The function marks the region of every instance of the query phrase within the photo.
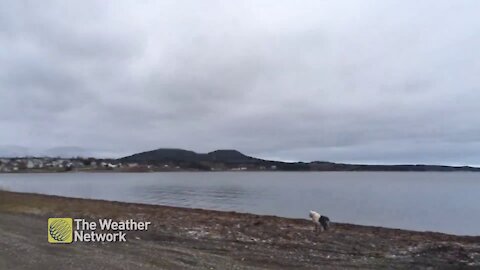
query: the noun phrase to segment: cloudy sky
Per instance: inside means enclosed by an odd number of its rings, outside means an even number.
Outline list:
[[[480,164],[480,1],[367,1],[277,1],[7,1],[0,1],[0,155],[80,155],[118,157],[135,152],[165,147],[183,148],[201,152],[233,147],[249,155],[284,160],[322,160],[363,163],[387,163]]]

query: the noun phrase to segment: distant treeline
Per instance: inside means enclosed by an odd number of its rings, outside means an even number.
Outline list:
[[[180,149],[158,149],[152,151],[144,152],[125,157],[118,159],[119,162],[135,163],[152,165],[165,164],[174,164],[186,168],[209,171],[212,170],[230,170],[234,169],[245,170],[267,170],[290,171],[480,171],[480,168],[465,166],[458,167],[437,165],[373,165],[347,164],[317,161],[311,162],[286,162],[266,160],[248,156],[236,150],[217,150],[206,154]]]

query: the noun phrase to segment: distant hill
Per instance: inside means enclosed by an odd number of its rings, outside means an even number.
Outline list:
[[[218,150],[205,154],[201,153],[197,153],[188,150],[169,148],[162,148],[160,149],[144,152],[121,158],[120,161],[125,162],[151,163],[166,162],[210,162],[233,163],[252,163],[260,160],[245,155],[238,151],[234,150]]]
[[[163,148],[155,150],[139,153],[118,159],[119,162],[135,163],[153,165],[164,163],[182,164],[182,168],[187,168],[203,170],[242,168],[247,170],[269,170],[292,171],[480,171],[480,168],[465,166],[458,167],[435,165],[377,165],[345,164],[319,161],[309,162],[283,162],[279,161],[265,160],[245,155],[239,151],[230,149],[226,150],[218,150],[207,153],[197,153],[189,150],[170,148]]]
[[[193,162],[200,161],[200,155],[192,151],[185,150],[181,149],[167,148],[163,148],[165,149],[160,149],[139,153],[119,159],[120,161],[125,162],[151,163],[165,162],[176,161],[184,161]]]

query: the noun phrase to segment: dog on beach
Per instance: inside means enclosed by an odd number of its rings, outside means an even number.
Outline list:
[[[324,230],[328,230],[330,225],[330,219],[326,216],[321,215],[318,213],[312,210],[311,210],[309,214],[310,219],[311,218],[315,225],[315,232],[320,232]]]

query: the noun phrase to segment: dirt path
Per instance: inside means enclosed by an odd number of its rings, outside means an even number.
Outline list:
[[[334,224],[331,231],[318,235],[313,234],[311,222],[303,220],[204,210],[66,198],[49,196],[4,192],[0,191],[0,269],[320,269],[342,269],[346,268],[383,269],[447,268],[455,269],[460,267],[480,269],[480,237],[464,237],[433,233],[426,233],[344,224]],[[76,243],[65,245],[54,245],[47,242],[47,217],[72,217],[93,220],[100,218],[113,218],[119,220],[134,219],[138,221],[152,221],[152,228],[147,232],[137,232],[129,234],[127,243]]]

